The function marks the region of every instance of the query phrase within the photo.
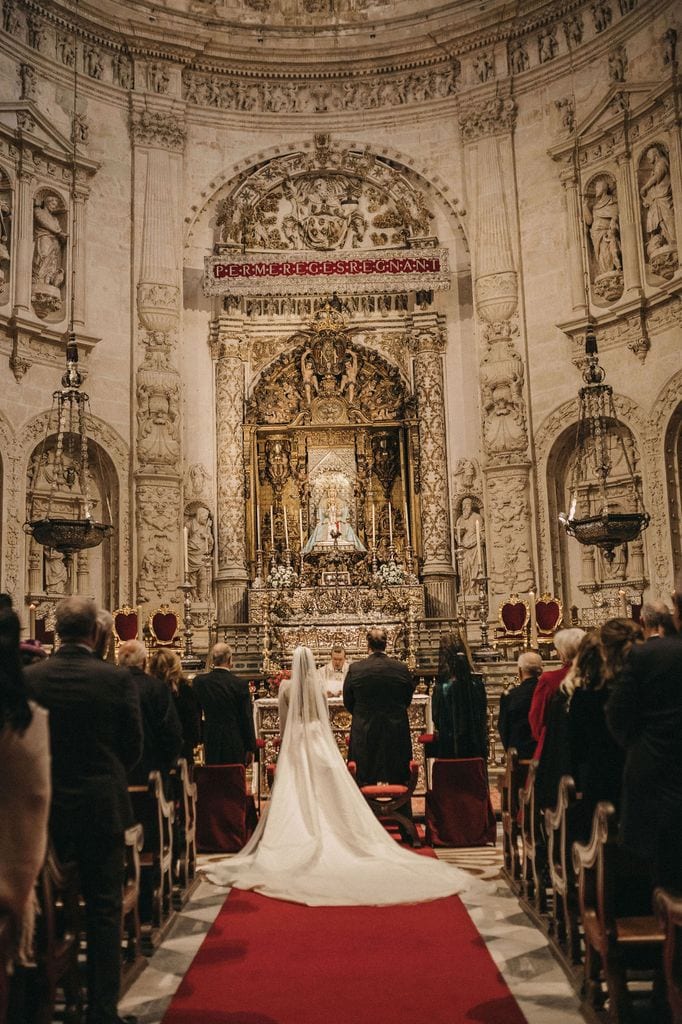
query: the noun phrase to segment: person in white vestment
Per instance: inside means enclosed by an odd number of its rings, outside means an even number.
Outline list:
[[[320,675],[327,697],[334,697],[342,695],[343,685],[349,667],[344,648],[340,646],[335,646],[331,649],[329,662],[324,665],[320,670]]]
[[[291,678],[280,701],[283,737],[271,799],[250,841],[239,854],[206,866],[206,875],[212,882],[312,906],[385,905],[412,903],[445,897],[469,888],[473,879],[459,869],[401,848],[374,816],[347,769],[330,729],[326,699],[310,648],[298,647],[294,652]]]

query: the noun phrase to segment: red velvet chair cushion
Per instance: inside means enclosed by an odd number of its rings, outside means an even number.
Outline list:
[[[447,760],[437,759],[433,762],[432,787],[427,793],[425,804],[426,842],[435,846],[464,847],[483,846],[496,841],[496,825],[489,794],[485,764],[481,758]]]
[[[383,797],[387,798],[391,798],[403,795],[408,792],[408,787],[394,784],[386,784],[384,785],[369,785],[361,787],[361,791],[364,795],[374,799]]]
[[[177,632],[178,626],[178,620],[175,612],[162,612],[158,611],[152,616],[152,625],[155,636],[160,643],[171,644]]]
[[[257,817],[253,796],[246,790],[246,770],[242,764],[195,766],[194,777],[197,787],[197,847],[200,852],[238,852],[250,837],[257,823]]]
[[[552,634],[556,629],[559,623],[561,616],[561,607],[559,603],[556,599],[545,600],[541,599],[536,602],[536,619],[538,630],[543,633],[548,634]]]
[[[503,624],[505,628],[508,632],[520,633],[523,629],[525,625],[528,613],[525,602],[506,602],[501,607],[500,613]]]
[[[118,612],[114,617],[114,629],[120,641],[125,641],[137,639],[138,635],[138,618],[136,612],[132,611],[128,613]]]

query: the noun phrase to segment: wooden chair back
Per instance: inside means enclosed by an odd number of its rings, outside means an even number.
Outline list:
[[[57,989],[61,988],[64,995],[64,1018],[75,1024],[82,1019],[83,1000],[78,958],[82,932],[78,873],[75,864],[59,864],[53,849],[49,849],[36,885],[38,905],[34,946],[35,960],[35,975],[29,981],[34,991],[34,1024],[52,1024]]]
[[[179,758],[171,774],[174,793],[175,813],[174,834],[174,878],[177,886],[176,905],[182,905],[190,885],[196,874],[197,847],[196,834],[197,786],[191,779],[189,766],[186,758]]]
[[[545,831],[547,838],[547,856],[552,890],[554,895],[552,917],[550,924],[552,935],[564,953],[574,963],[580,963],[580,941],[576,883],[571,854],[573,838],[570,821],[570,811],[578,799],[575,783],[571,776],[565,775],[560,778],[555,808],[545,808]]]
[[[172,875],[174,805],[165,797],[161,772],[151,771],[147,786],[128,786],[136,821],[142,825],[144,833],[143,849],[140,856],[141,876],[140,918],[146,951],[153,947],[158,938],[157,931],[164,926],[170,915],[172,907],[173,880]]]
[[[665,933],[663,959],[667,997],[673,1024],[682,1024],[682,898],[675,896],[660,887],[654,894],[654,907],[657,918]]]
[[[123,951],[122,974],[122,992],[132,983],[139,972],[142,957],[140,916],[139,911],[141,880],[141,855],[144,844],[143,828],[141,824],[137,824],[125,831],[125,871],[123,889],[122,916],[122,941]]]
[[[512,747],[506,753],[506,763],[505,772],[500,781],[503,858],[503,872],[513,890],[518,893],[520,887],[521,871],[521,861],[519,842],[521,835],[519,817],[519,790],[525,786],[529,767],[530,760],[519,759],[517,749]]]
[[[533,759],[529,765],[525,785],[519,789],[521,848],[521,891],[524,899],[539,916],[547,913],[547,901],[546,880],[544,876],[545,851],[539,830],[540,819],[536,799],[536,780],[538,761]]]

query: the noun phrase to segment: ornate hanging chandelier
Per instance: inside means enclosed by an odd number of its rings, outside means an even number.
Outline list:
[[[637,539],[649,523],[650,517],[643,507],[640,483],[635,473],[624,439],[622,425],[617,418],[611,386],[605,383],[605,372],[598,362],[597,340],[593,331],[588,329],[585,342],[586,365],[582,375],[586,385],[579,390],[579,410],[574,459],[569,495],[569,513],[560,513],[559,518],[567,533],[584,545],[599,547],[609,563],[614,560],[614,548]],[[625,477],[620,479],[618,487],[608,486],[615,460],[618,454],[626,468]],[[590,471],[595,475],[596,484],[587,478]],[[621,511],[622,503],[630,507],[631,511]]]

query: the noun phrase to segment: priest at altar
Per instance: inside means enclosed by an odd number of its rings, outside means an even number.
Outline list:
[[[329,697],[337,697],[341,695],[343,689],[343,685],[349,666],[345,651],[342,646],[338,645],[332,648],[330,654],[330,660],[319,671],[325,693]]]

